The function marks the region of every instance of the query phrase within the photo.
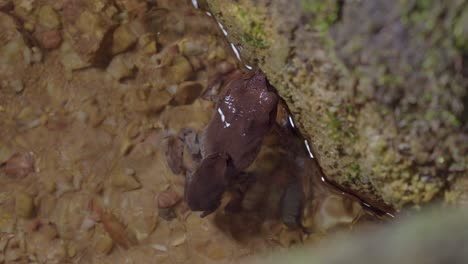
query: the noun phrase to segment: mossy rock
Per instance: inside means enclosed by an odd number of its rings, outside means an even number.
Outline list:
[[[303,135],[311,141],[313,150],[328,177],[351,188],[377,199],[381,199],[397,208],[422,204],[441,199],[449,203],[462,203],[468,201],[468,190],[463,183],[468,177],[467,110],[468,86],[466,45],[466,15],[467,1],[448,2],[423,0],[411,1],[394,1],[376,0],[354,1],[281,0],[277,1],[255,0],[207,0],[209,9],[227,31],[229,41],[237,45],[246,64],[255,64],[262,69],[287,103]]]

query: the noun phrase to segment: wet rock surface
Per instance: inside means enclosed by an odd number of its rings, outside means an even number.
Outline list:
[[[467,91],[466,48],[461,32],[466,32],[465,16],[467,7],[466,1],[443,3],[435,1],[321,1],[312,0],[288,1],[246,0],[238,1],[208,0],[208,8],[225,28],[228,39],[235,44],[247,64],[258,64],[288,104],[296,120],[297,127],[310,140],[311,148],[328,177],[345,185],[383,200],[397,208],[420,206],[441,199],[448,204],[466,204],[467,192],[466,186],[467,172],[466,95]]]

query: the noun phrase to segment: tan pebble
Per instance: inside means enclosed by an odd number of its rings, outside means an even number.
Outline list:
[[[17,93],[21,93],[24,89],[25,88],[22,80],[16,79],[18,80],[14,80],[10,82],[10,85],[13,90]]]
[[[38,23],[43,27],[49,30],[55,29],[59,28],[61,24],[59,15],[57,13],[51,6],[45,5],[39,9],[38,18]]]
[[[151,247],[156,250],[164,252],[167,252],[167,247],[163,245],[159,244],[152,244]]]
[[[193,71],[192,66],[188,60],[183,56],[177,56],[173,61],[172,66],[168,68],[167,73],[171,75],[169,76],[171,83],[179,82],[183,81],[189,78]]]
[[[32,116],[34,111],[33,110],[31,107],[25,107],[23,108],[22,108],[20,112],[17,114],[16,118],[19,119],[27,119]]]
[[[67,247],[67,256],[71,258],[72,258],[76,256],[78,252],[77,245],[75,244],[76,243],[70,242]]]
[[[233,64],[226,61],[223,61],[218,64],[217,69],[221,74],[227,74],[233,71],[235,68]]]
[[[97,126],[101,125],[105,118],[105,117],[101,112],[101,111],[97,105],[90,105],[89,108],[88,117],[89,115],[89,120],[90,124],[94,127],[99,127]]]
[[[15,225],[16,222],[14,217],[10,214],[7,212],[2,212],[0,215],[0,232],[7,233],[11,233],[14,231]]]
[[[129,191],[141,188],[141,184],[135,179],[134,174],[130,174],[123,172],[119,172],[114,175],[114,176],[112,180],[112,183],[114,187],[120,188],[125,191]]]
[[[101,217],[101,220],[103,224],[104,230],[109,234],[113,241],[125,249],[127,249],[133,244],[136,239],[137,238],[134,238],[128,234],[125,227],[113,214],[109,213],[103,213]]]
[[[49,177],[46,177],[46,179],[44,183],[45,191],[49,193],[53,193],[55,192],[57,188],[57,184],[56,184],[55,180]]]
[[[129,176],[133,176],[137,173],[136,172],[133,168],[125,168],[124,171],[125,174]]]
[[[132,139],[136,138],[139,134],[139,127],[137,123],[130,123],[127,127],[127,136],[131,139]]]
[[[112,251],[113,245],[113,241],[111,237],[107,234],[97,234],[96,240],[94,246],[94,248],[97,253],[106,255],[110,253]]]
[[[42,52],[39,48],[34,46],[34,47],[31,48],[32,53],[31,57],[31,61],[34,63],[40,63],[42,60],[43,56]]]
[[[112,76],[115,80],[120,80],[124,78],[131,77],[134,73],[134,66],[129,64],[122,56],[117,56],[112,59],[112,60],[106,70],[108,74]]]
[[[17,153],[10,157],[6,162],[5,168],[4,170],[6,174],[7,175],[13,177],[24,177],[33,172],[34,170],[34,160],[33,155],[29,152],[24,152],[22,153]]]
[[[148,55],[151,55],[157,53],[157,46],[155,41],[152,41],[146,45],[143,49],[143,52]]]
[[[200,41],[198,41],[194,39],[188,39],[181,41],[179,44],[179,48],[184,55],[189,56],[195,56],[199,55],[207,50],[207,44]]]
[[[65,69],[69,71],[70,75],[71,75],[71,71],[74,70],[81,69],[89,66],[90,62],[87,61],[82,58],[81,57],[72,47],[69,43],[65,42],[61,45],[60,49],[61,53],[61,60],[60,60]]]
[[[14,150],[12,148],[1,142],[0,143],[0,165],[4,163],[14,154]]]
[[[134,145],[132,141],[131,140],[126,138],[127,139],[124,139],[121,145],[120,151],[121,155],[125,155],[129,154],[132,149]]]
[[[171,246],[176,247],[184,243],[185,243],[186,239],[186,235],[184,234],[180,234],[180,235],[173,239],[171,243]]]
[[[158,207],[161,208],[168,208],[173,206],[178,203],[181,199],[181,197],[178,193],[171,189],[169,189],[162,192],[158,195]]]
[[[57,30],[48,30],[48,31],[41,32],[39,40],[43,48],[48,49],[54,49],[59,47],[62,41],[62,39],[61,32]]]
[[[40,230],[41,234],[48,240],[52,240],[58,237],[58,232],[55,226],[56,225],[50,224],[46,224],[42,226]]]
[[[33,215],[34,211],[34,205],[32,197],[29,194],[21,192],[18,192],[15,196],[15,211],[18,216],[25,218],[29,218]]]
[[[25,22],[23,26],[25,30],[26,30],[30,32],[34,31],[35,27],[35,24],[34,24],[30,22]]]
[[[152,90],[149,94],[149,96],[147,100],[148,102],[148,110],[155,113],[159,112],[165,108],[168,104],[170,101],[172,97],[171,96],[168,92],[164,90],[162,91],[158,91]]]
[[[188,82],[184,82],[177,86],[172,102],[173,104],[178,105],[190,104],[196,99],[199,97],[203,89],[202,85],[200,83],[191,81],[186,81]]]
[[[158,216],[162,218],[167,221],[171,221],[173,219],[177,217],[177,216],[173,209],[171,208],[160,208],[158,211]]]
[[[112,54],[117,54],[125,51],[131,47],[137,41],[137,37],[135,36],[133,32],[131,32],[127,25],[121,25],[114,31],[113,36],[112,49],[111,47]]]

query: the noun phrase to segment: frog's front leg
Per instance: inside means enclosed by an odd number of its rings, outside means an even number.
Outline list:
[[[225,153],[215,153],[203,159],[200,165],[194,173],[187,176],[185,190],[185,199],[189,207],[193,211],[203,211],[202,216],[205,216],[215,211],[219,207],[221,200],[223,194],[231,183],[233,179],[233,175],[236,175],[236,171],[229,156]]]

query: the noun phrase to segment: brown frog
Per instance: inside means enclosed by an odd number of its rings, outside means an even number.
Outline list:
[[[275,123],[278,100],[278,96],[261,71],[236,75],[225,87],[221,93],[216,106],[216,112],[207,126],[204,130],[201,140],[201,148],[202,160],[200,165],[194,173],[187,178],[185,192],[185,198],[192,211],[205,211],[204,216],[214,211],[219,206],[222,195],[230,185],[237,180],[242,170],[246,168],[254,161],[260,150],[264,138]]]

